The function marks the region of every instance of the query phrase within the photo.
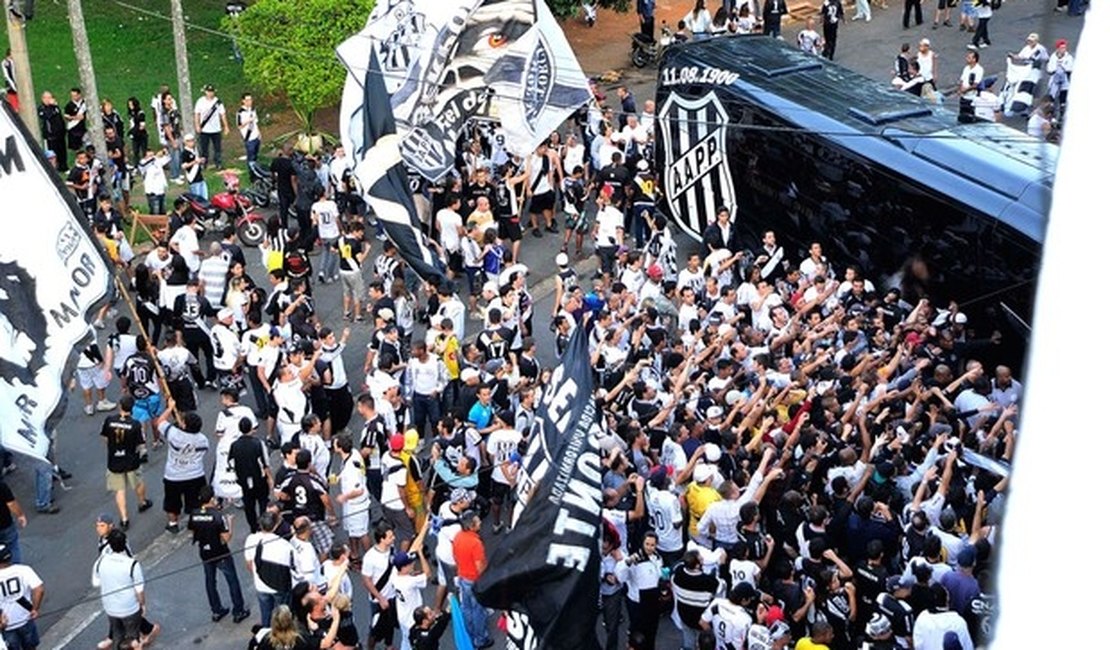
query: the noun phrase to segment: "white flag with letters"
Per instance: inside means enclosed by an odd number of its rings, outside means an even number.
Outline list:
[[[4,206],[7,236],[0,238],[0,441],[6,449],[42,459],[48,456],[50,433],[64,406],[64,386],[68,378],[67,367],[72,351],[89,335],[89,314],[107,294],[112,274],[97,242],[92,238],[86,220],[53,171],[47,168],[41,152],[6,103],[0,103],[0,205]]]

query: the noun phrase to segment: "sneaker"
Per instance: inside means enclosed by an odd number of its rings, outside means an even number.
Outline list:
[[[102,399],[97,402],[95,406],[96,410],[101,412],[110,411],[116,408],[116,403],[106,399]]]
[[[89,416],[95,415],[94,414],[94,406],[91,404],[86,404],[84,407],[84,413]]]
[[[949,20],[945,20],[943,24],[948,27],[951,27],[952,25],[952,24]]]
[[[251,613],[250,609],[246,609],[241,612],[234,613],[232,618],[233,622],[237,624],[250,617]]]
[[[130,524],[130,520],[128,519],[122,519],[120,522],[120,529],[126,532],[129,528]]]
[[[533,236],[537,238],[541,238],[542,237],[542,233],[540,229],[533,229],[532,234],[533,232]]]
[[[938,29],[939,24],[935,22],[932,25],[931,29],[934,30]]]
[[[547,232],[554,234],[558,234],[559,232],[558,228],[553,222],[553,224],[546,227]]]
[[[977,50],[979,46],[973,43],[971,43],[966,46],[968,50]]]
[[[153,506],[153,502],[148,499],[139,504],[138,509],[138,513],[142,513],[148,510]]]
[[[104,329],[105,325],[103,320],[99,318],[95,320],[93,324],[96,329]]]
[[[979,45],[980,49],[984,49],[990,47],[991,44],[989,42]]]
[[[230,613],[231,610],[225,609],[212,613],[211,619],[214,623],[220,621]]]
[[[959,31],[963,32],[966,31],[967,31],[967,29],[966,25],[962,24],[960,24],[959,27]]]
[[[60,507],[52,503],[48,506],[43,508],[36,508],[36,511],[41,514],[58,514],[60,511]]]
[[[100,641],[97,645],[98,650],[108,650],[113,647],[113,642],[111,638]]]
[[[180,528],[178,522],[168,522],[165,527],[165,531],[176,535],[180,532]]]
[[[57,467],[54,473],[57,478],[64,481],[73,478],[73,475],[69,472],[63,469],[64,468]]]

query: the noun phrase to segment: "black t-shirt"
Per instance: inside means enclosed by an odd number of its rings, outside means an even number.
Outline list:
[[[6,529],[13,525],[13,517],[8,507],[0,507],[0,530]],[[14,495],[5,481],[0,480],[0,500],[4,505],[15,500]]]
[[[201,561],[209,561],[229,556],[230,550],[221,537],[222,533],[228,532],[227,523],[220,509],[208,509],[203,507],[190,514],[188,529],[193,532],[193,542],[198,545]]]
[[[294,195],[292,180],[296,175],[296,171],[291,159],[283,156],[279,156],[271,161],[270,170],[276,177],[276,186],[278,193],[288,197],[293,197]]]
[[[625,166],[610,164],[598,171],[597,180],[600,186],[609,185],[613,191],[612,198],[613,204],[619,206],[625,199],[625,189],[631,182],[631,175]]]
[[[321,496],[327,494],[328,490],[327,486],[320,478],[306,472],[297,471],[287,476],[280,486],[278,491],[288,496],[289,516],[292,521],[301,516],[306,516],[313,521],[323,521],[327,512]]]
[[[265,474],[268,457],[265,447],[261,440],[252,436],[244,435],[234,441],[229,448],[228,460],[236,476],[237,481],[245,493],[265,493],[268,489]]]
[[[485,362],[488,362],[494,359],[508,359],[509,346],[513,338],[512,332],[509,328],[503,327],[492,327],[481,332],[476,340],[476,344],[479,350],[483,353]]]
[[[138,448],[144,441],[142,428],[141,424],[129,416],[112,415],[106,418],[102,427],[101,436],[107,440],[107,470],[114,473],[122,473],[137,470],[140,464],[140,457]]]

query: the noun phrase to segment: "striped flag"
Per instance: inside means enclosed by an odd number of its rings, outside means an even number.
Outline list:
[[[404,261],[423,279],[434,284],[440,284],[448,281],[443,271],[443,264],[420,227],[414,202],[409,189],[407,172],[400,153],[400,138],[396,132],[395,120],[376,55],[371,52],[363,86],[362,141],[351,154],[361,161],[354,168],[368,203]]]

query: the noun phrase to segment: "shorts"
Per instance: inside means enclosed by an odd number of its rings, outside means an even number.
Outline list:
[[[328,553],[334,540],[334,533],[326,521],[310,521],[311,533],[311,541],[315,550],[321,556]]]
[[[575,214],[570,212],[566,212],[566,230],[584,234],[590,230],[591,224],[591,220],[585,212]]]
[[[78,368],[76,371],[78,382],[82,390],[90,390],[94,388],[101,390],[106,389],[110,382],[110,374],[107,378],[104,372],[98,365],[91,368]]]
[[[477,267],[466,267],[465,272],[467,277],[468,293],[472,296],[477,296],[480,291],[481,268]],[[456,328],[460,325],[455,324]]]
[[[124,647],[130,647],[130,642],[139,640],[141,631],[141,624],[142,620],[141,609],[128,616],[124,617],[108,617],[110,628],[110,637],[113,642],[113,647],[123,648]]]
[[[500,505],[507,501],[510,491],[510,485],[493,480],[490,485],[490,498],[493,503]]]
[[[349,538],[356,538],[368,535],[369,531],[369,502],[364,506],[358,506],[344,512],[343,526]]]
[[[463,270],[463,258],[461,252],[455,251],[457,252],[449,252],[448,255],[447,265],[450,270],[456,273],[461,273]]]
[[[512,241],[521,241],[523,236],[519,219],[513,218],[509,219],[500,220],[498,224],[498,233],[500,238]]]
[[[133,405],[132,416],[137,422],[142,423],[152,420],[161,414],[162,410],[162,400],[160,394],[153,394],[145,398],[136,398]]]
[[[972,0],[962,0],[960,5],[961,15],[967,18],[975,18],[977,14]]]
[[[529,210],[531,214],[540,214],[543,212],[553,210],[555,202],[555,194],[552,190],[540,194],[536,194],[532,196],[531,202]]]
[[[142,472],[140,468],[132,471],[122,472],[118,472],[106,471],[106,489],[110,492],[116,492],[125,490],[129,488],[133,489],[137,486],[143,483]]]
[[[601,271],[605,274],[611,275],[615,264],[618,247],[614,246],[602,246],[594,248],[599,258]]]
[[[34,620],[29,620],[24,624],[17,628],[3,630],[3,638],[8,648],[16,649],[25,648],[37,648],[40,644],[40,639],[36,624]]]
[[[398,510],[387,507],[383,508],[386,521],[390,523],[394,529],[394,533],[399,543],[403,541],[412,541],[415,537],[415,530],[413,521],[407,516],[404,510]]]
[[[164,492],[163,505],[163,511],[175,515],[179,515],[183,512],[190,512],[200,507],[199,492],[206,483],[204,476],[181,481],[175,481],[163,479]]]
[[[388,608],[381,611],[377,602],[371,598],[371,626],[369,634],[370,638],[370,647],[375,647],[375,641],[385,641],[387,646],[391,644],[398,625],[395,599],[390,599]]]
[[[437,584],[445,586],[452,591],[454,587],[454,579],[457,575],[457,567],[454,565],[447,564],[437,559]]]
[[[365,285],[361,271],[341,271],[339,273],[344,296],[360,300],[365,293]]]

